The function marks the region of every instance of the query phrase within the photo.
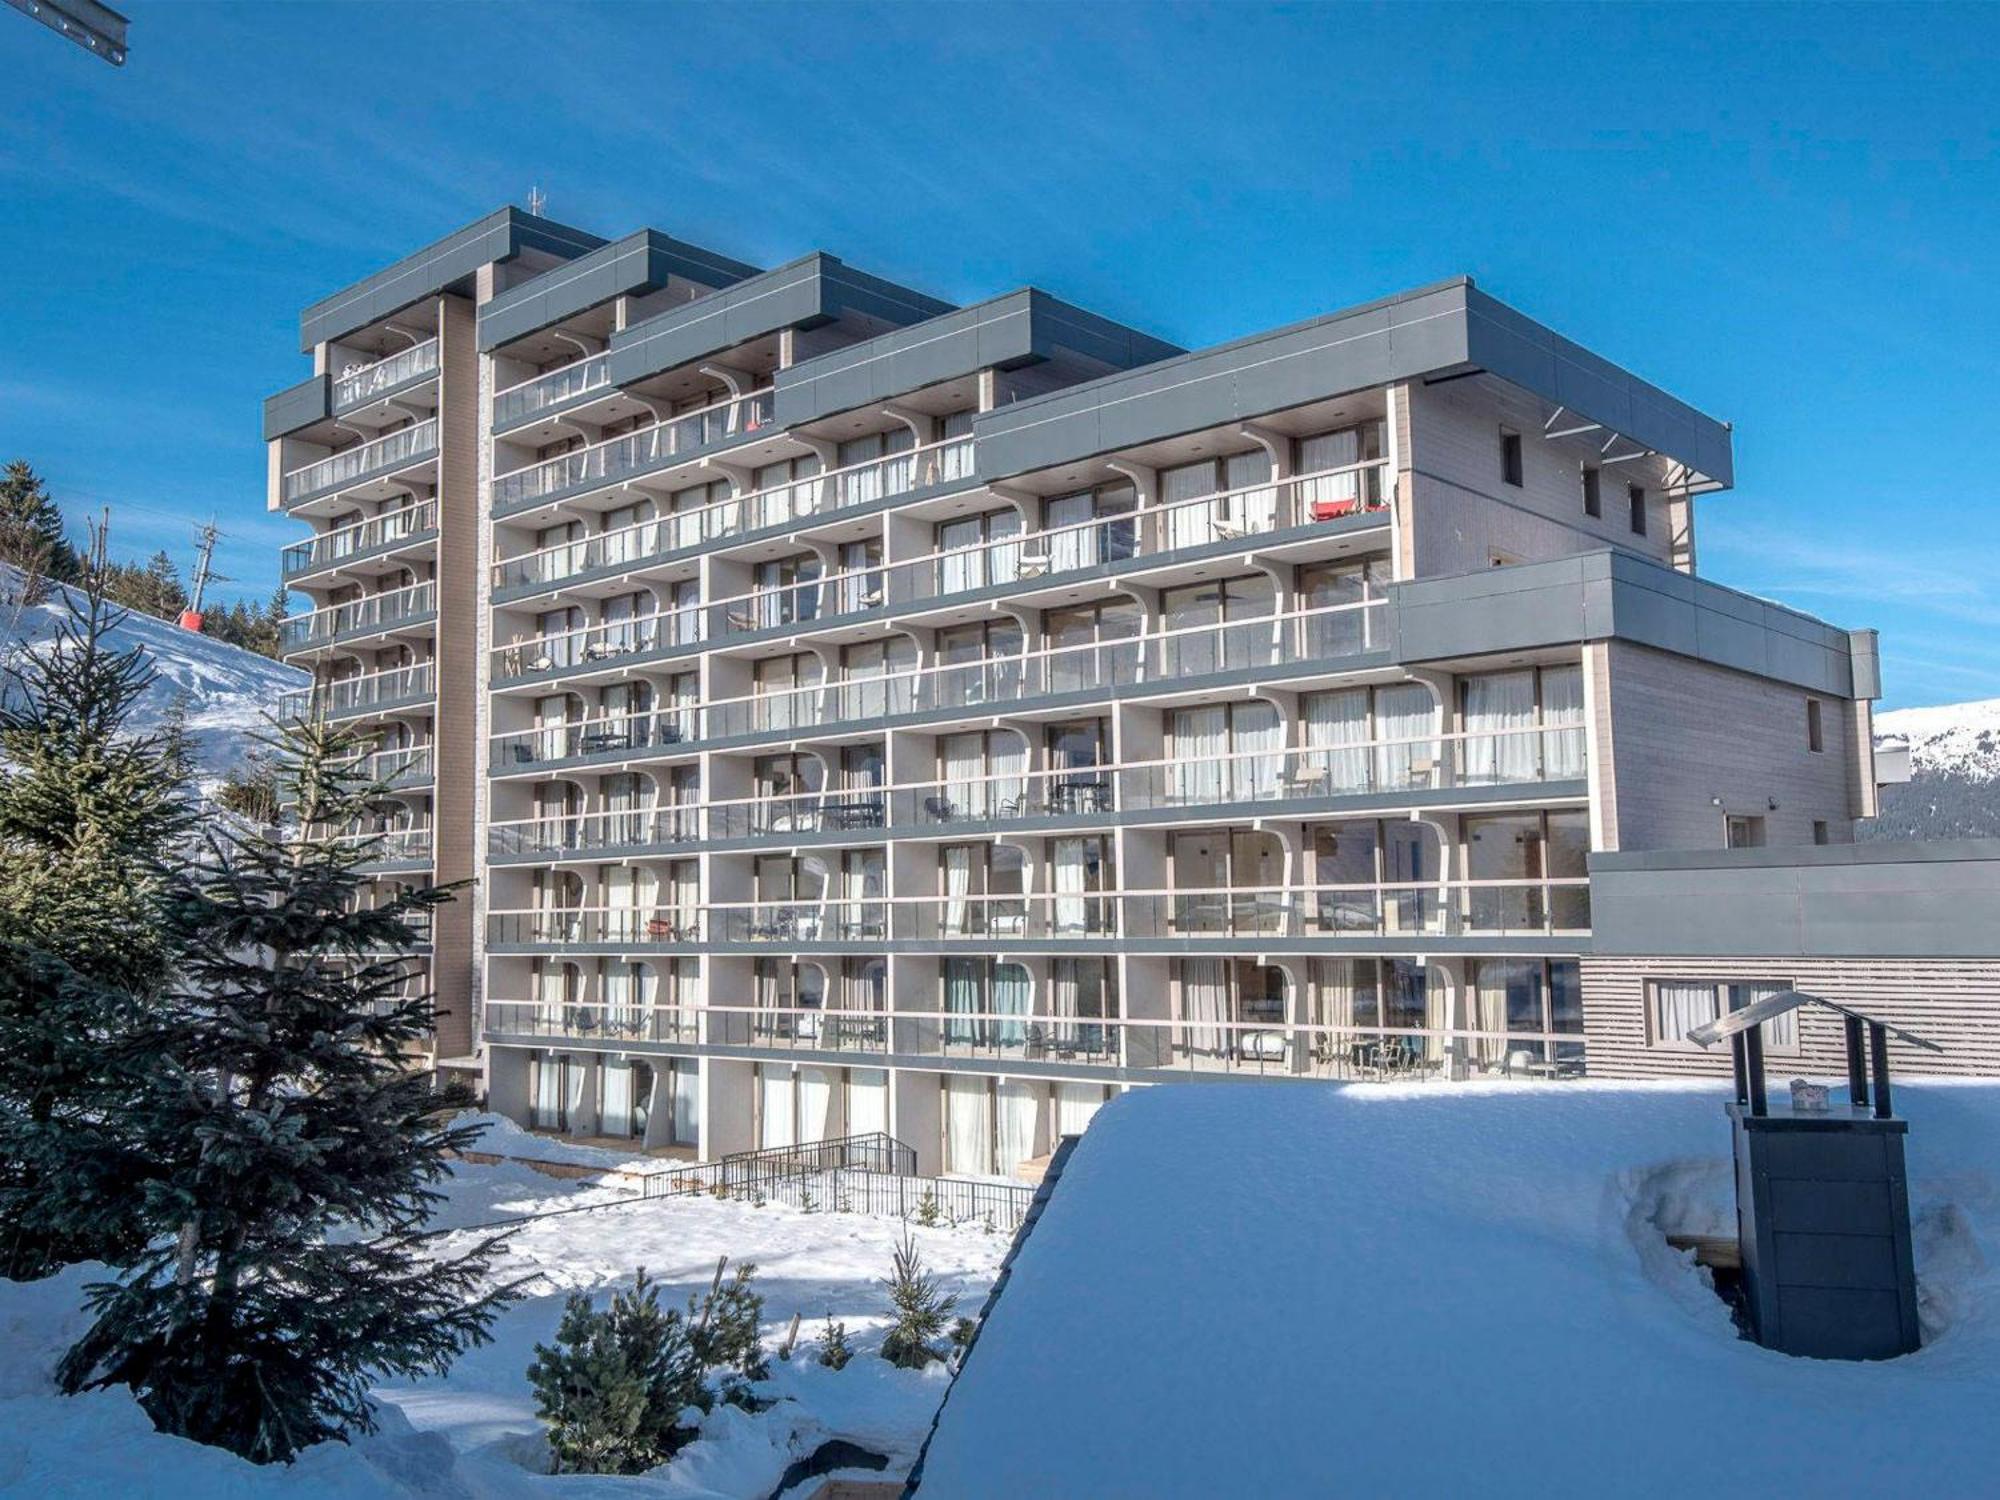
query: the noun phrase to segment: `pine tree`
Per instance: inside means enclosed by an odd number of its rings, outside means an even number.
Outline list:
[[[817,1361],[820,1365],[836,1370],[844,1369],[853,1357],[844,1322],[835,1321],[829,1313],[819,1345]]]
[[[67,539],[61,513],[42,480],[25,460],[14,460],[0,474],[0,562],[9,563],[26,575],[63,582],[76,581],[80,575],[79,558]]]
[[[509,1288],[485,1289],[498,1240],[486,1240],[455,1260],[427,1258],[417,1237],[438,1202],[450,1154],[476,1140],[479,1128],[449,1125],[442,1112],[468,1102],[462,1088],[438,1089],[413,1066],[412,1049],[431,1026],[429,1000],[404,994],[417,918],[451,897],[428,887],[364,908],[357,866],[378,854],[371,842],[335,840],[382,790],[345,764],[360,746],[356,736],[310,723],[291,725],[273,746],[288,821],[276,828],[223,824],[206,830],[201,851],[168,890],[178,981],[154,1002],[140,1044],[159,1060],[128,1120],[157,1163],[143,1197],[148,1248],[116,1282],[91,1288],[94,1323],[57,1369],[65,1391],[129,1385],[161,1430],[222,1446],[258,1462],[288,1460],[308,1444],[373,1428],[366,1394],[371,1378],[443,1371],[462,1348],[481,1342]]]
[[[190,827],[184,748],[173,728],[146,734],[130,732],[130,718],[154,679],[140,649],[116,650],[110,637],[121,617],[94,583],[81,596],[63,595],[67,613],[50,643],[20,656],[0,684],[0,1033],[0,1274],[28,1279],[80,1259],[127,1259],[141,1244],[134,1183],[151,1165],[117,1128],[136,1088],[136,1060],[122,1043],[136,1025],[135,1012],[164,981],[172,955],[164,930],[165,864]]]
[[[167,552],[161,550],[156,552],[140,576],[140,586],[145,602],[141,607],[154,616],[165,619],[174,619],[187,607],[188,597],[176,566]]]
[[[680,1425],[680,1414],[690,1406],[709,1409],[703,1366],[691,1342],[688,1321],[677,1311],[659,1307],[659,1289],[641,1268],[631,1292],[615,1292],[606,1311],[595,1311],[582,1293],[570,1294],[552,1346],[537,1344],[528,1373],[558,1473],[641,1473],[667,1460],[696,1435],[694,1429]]]
[[[937,1345],[957,1304],[956,1295],[944,1292],[936,1277],[924,1268],[915,1240],[906,1234],[894,1252],[892,1274],[885,1282],[896,1318],[881,1348],[882,1357],[902,1368],[922,1369],[948,1352]]]

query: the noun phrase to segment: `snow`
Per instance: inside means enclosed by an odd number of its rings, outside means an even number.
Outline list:
[[[128,611],[111,636],[116,649],[143,648],[157,679],[132,719],[134,729],[143,733],[164,724],[177,703],[183,705],[195,760],[207,777],[216,779],[236,769],[255,746],[249,735],[268,730],[265,716],[275,711],[280,695],[309,685],[308,673],[136,611]],[[36,650],[52,639],[68,614],[58,594],[66,588],[56,583],[36,605],[21,605],[19,577],[10,567],[0,570],[0,659],[11,661],[20,649]]]
[[[2000,1084],[1903,1083],[1926,1348],[1897,1362],[1860,1364],[1794,1360],[1740,1340],[1700,1269],[1665,1245],[1663,1231],[1734,1232],[1724,1093],[1706,1084],[1568,1084],[1390,1087],[1180,1085],[1132,1092],[1106,1106],[1079,1145],[944,1407],[919,1489],[924,1496],[1401,1494],[1717,1496],[1992,1493],[2000,1470],[2000,1282]]]
[[[1876,715],[1873,728],[1878,741],[1889,738],[1908,741],[1915,770],[1956,775],[1979,781],[2000,780],[2000,698],[1965,703],[1894,710]]]
[[[894,1221],[682,1196],[642,1201],[625,1189],[547,1177],[515,1162],[459,1166],[434,1227],[454,1229],[437,1241],[440,1253],[459,1251],[497,1222],[521,1221],[495,1271],[505,1282],[529,1278],[524,1299],[500,1314],[493,1343],[463,1355],[447,1376],[376,1388],[382,1431],[348,1445],[321,1444],[289,1468],[261,1469],[222,1452],[158,1434],[122,1390],[68,1399],[55,1393],[49,1376],[62,1350],[83,1330],[82,1287],[105,1274],[102,1267],[78,1267],[40,1284],[0,1283],[0,1495],[159,1497],[197,1495],[207,1500],[310,1495],[510,1500],[584,1493],[682,1500],[770,1496],[788,1466],[836,1436],[890,1457],[890,1477],[907,1472],[947,1385],[942,1366],[920,1373],[895,1369],[874,1355],[889,1318],[884,1278],[902,1226]],[[568,1292],[580,1289],[601,1304],[642,1266],[661,1283],[669,1306],[707,1288],[720,1255],[756,1262],[773,1375],[758,1392],[775,1403],[757,1414],[722,1408],[708,1418],[698,1439],[661,1470],[635,1478],[549,1477],[526,1373],[534,1344],[552,1338]],[[972,1229],[912,1229],[927,1263],[973,1314],[993,1281],[1009,1239]],[[812,1362],[827,1314],[845,1323],[856,1356],[838,1373]],[[798,1351],[789,1364],[774,1355],[795,1310],[803,1316]],[[534,1136],[518,1154],[549,1158],[556,1143]],[[505,1136],[480,1142],[485,1149],[515,1154]],[[528,1216],[591,1205],[590,1211]]]

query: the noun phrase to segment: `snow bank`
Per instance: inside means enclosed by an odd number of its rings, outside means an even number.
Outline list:
[[[2000,1084],[1899,1086],[1898,1104],[1908,1114],[1919,1277],[1933,1341],[1906,1360],[1868,1365],[1793,1360],[1739,1340],[1699,1269],[1664,1245],[1661,1232],[1733,1229],[1722,1091],[1702,1084],[1586,1084],[1395,1088],[1181,1086],[1132,1092],[1101,1111],[1075,1155],[945,1407],[922,1480],[925,1496],[1314,1494],[1669,1495],[1992,1493],[2000,1449],[1991,1414],[2000,1398],[2000,1291],[1991,1262],[2000,1229]]]
[[[890,1458],[892,1477],[908,1470],[946,1386],[944,1371],[899,1371],[874,1356],[890,1312],[882,1284],[900,1228],[894,1221],[687,1197],[645,1201],[586,1182],[567,1183],[505,1162],[458,1167],[437,1228],[522,1218],[496,1271],[503,1281],[527,1279],[526,1297],[498,1319],[493,1343],[462,1356],[447,1376],[374,1391],[383,1430],[351,1445],[321,1444],[289,1468],[260,1469],[226,1453],[160,1435],[122,1390],[69,1399],[54,1393],[49,1372],[88,1321],[80,1311],[84,1284],[104,1276],[102,1267],[80,1267],[34,1285],[0,1281],[0,1494],[45,1497],[201,1497],[207,1500],[309,1495],[509,1500],[607,1492],[658,1500],[764,1500],[791,1464],[836,1436]],[[708,1286],[719,1254],[758,1264],[756,1283],[766,1299],[765,1345],[774,1354],[795,1310],[803,1319],[797,1359],[773,1364],[763,1413],[719,1409],[672,1464],[647,1476],[617,1479],[543,1475],[544,1449],[525,1374],[535,1344],[552,1338],[568,1292],[580,1289],[601,1304],[642,1266],[663,1283],[662,1299],[675,1306]],[[1009,1241],[1003,1235],[940,1228],[914,1231],[928,1263],[971,1313],[985,1296]],[[845,1322],[856,1357],[839,1373],[811,1362],[827,1315]],[[469,1228],[438,1240],[441,1255],[463,1248],[478,1231]],[[524,1216],[588,1205],[608,1206],[536,1220]]]
[[[1895,710],[1876,715],[1873,726],[1876,738],[1902,738],[1910,744],[1912,763],[1917,770],[1957,776],[1976,781],[2000,780],[2000,698],[1955,704]]]
[[[183,708],[196,762],[209,777],[218,778],[236,769],[255,745],[249,736],[267,729],[264,716],[275,711],[280,695],[309,685],[308,673],[134,610],[128,612],[111,637],[117,649],[143,648],[157,679],[134,715],[134,726],[142,731],[158,728],[179,706]],[[19,605],[20,583],[12,568],[0,571],[0,659],[11,660],[17,651],[43,649],[69,615],[54,584],[39,604]]]

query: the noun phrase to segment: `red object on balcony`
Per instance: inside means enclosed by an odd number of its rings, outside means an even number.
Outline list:
[[[1359,504],[1358,499],[1351,498],[1315,500],[1312,504],[1312,515],[1317,522],[1339,518],[1356,512]]]

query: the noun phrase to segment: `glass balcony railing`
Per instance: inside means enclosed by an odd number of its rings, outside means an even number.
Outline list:
[[[1262,946],[1341,939],[1424,939],[1438,937],[1567,937],[1588,934],[1589,879],[1580,877],[1352,884],[1278,887],[877,897],[816,897],[744,902],[679,902],[649,906],[492,911],[488,916],[489,943],[533,949],[590,946],[620,950],[695,945],[863,944],[876,942],[1069,944],[1074,942],[1206,939]]]
[[[283,620],[280,626],[280,650],[287,652],[304,650],[361,632],[390,629],[433,612],[436,607],[436,585],[428,580],[404,588],[368,596]]]
[[[1329,663],[1381,650],[1381,600],[1183,627],[1164,632],[842,679],[674,709],[669,720],[656,714],[620,715],[498,735],[491,741],[495,766],[527,765],[574,756],[796,731],[943,709],[983,710],[1042,697],[1108,692],[1113,685],[1130,686],[1233,671]]]
[[[492,483],[492,502],[496,515],[553,495],[587,487],[613,484],[673,462],[678,457],[729,441],[747,439],[771,424],[773,407],[771,391],[763,391],[678,416],[641,430],[497,476]]]
[[[280,695],[278,712],[281,719],[301,719],[315,713],[331,717],[342,717],[429,699],[435,691],[434,663],[422,663],[320,684],[312,688]]]
[[[435,337],[373,363],[350,368],[332,381],[332,407],[337,413],[362,405],[384,393],[401,387],[421,376],[436,372],[439,362],[439,344]]]
[[[496,392],[493,398],[493,426],[497,430],[511,426],[543,410],[560,405],[581,394],[609,386],[608,357],[599,353]]]
[[[1578,781],[1585,776],[1586,739],[1581,723],[1550,723],[1513,729],[1360,740],[1342,743],[1031,772],[969,773],[908,785],[862,787],[606,811],[580,811],[497,822],[489,827],[490,854],[564,856],[769,838],[793,841],[803,835],[847,834],[872,843],[886,833],[1056,820],[1083,825],[1110,823],[1123,811],[1185,810],[1206,815],[1241,804],[1288,803],[1319,797],[1392,796],[1413,790],[1465,789]]]
[[[318,492],[334,490],[367,477],[405,465],[413,465],[435,454],[438,446],[438,423],[434,417],[334,454],[284,475],[283,495],[287,503]]]
[[[285,548],[281,555],[281,567],[286,579],[334,565],[352,557],[375,552],[437,528],[437,505],[431,500],[389,511],[318,535]]]

